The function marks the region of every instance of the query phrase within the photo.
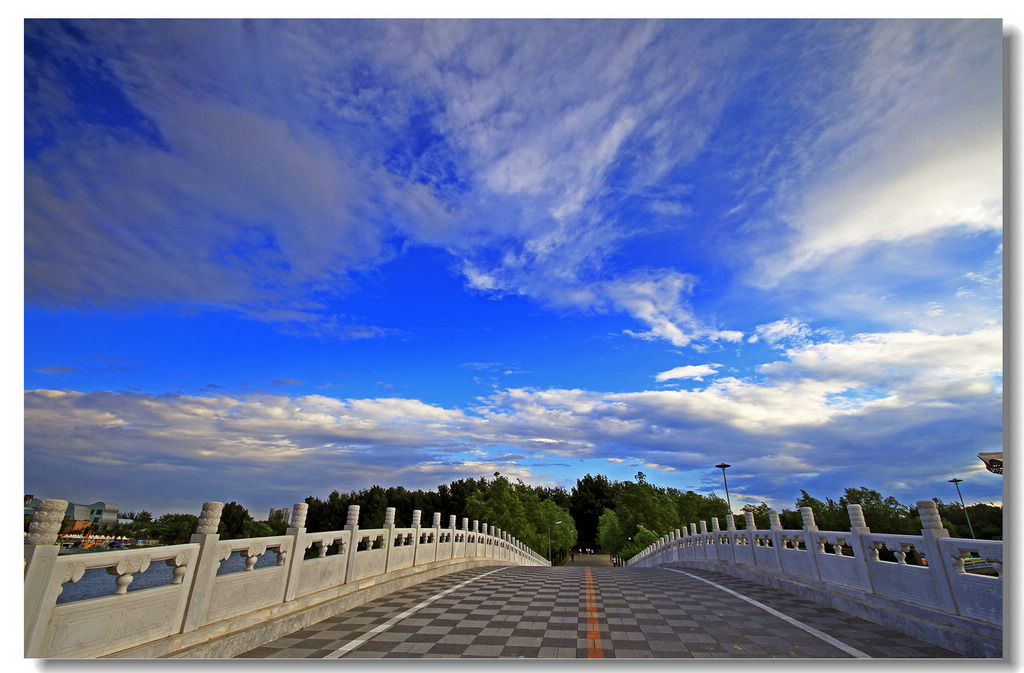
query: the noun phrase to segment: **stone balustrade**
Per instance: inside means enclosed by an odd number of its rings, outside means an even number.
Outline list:
[[[205,503],[196,532],[187,544],[60,556],[55,540],[67,502],[44,499],[32,521],[25,548],[24,623],[25,656],[32,658],[89,658],[107,656],[151,657],[164,656],[230,656],[387,593],[446,573],[484,565],[549,565],[548,561],[512,537],[488,525],[457,528],[454,515],[443,529],[440,515],[435,513],[431,527],[421,527],[420,512],[415,510],[410,527],[397,527],[393,508],[388,508],[383,529],[359,529],[359,506],[350,506],[344,530],[307,533],[305,527],[306,503],[296,503],[286,535],[221,541],[217,532],[222,503]],[[114,578],[110,595],[67,603],[57,601],[65,584],[78,582],[88,570],[104,570]],[[168,584],[131,591],[132,580],[160,562],[170,567]],[[245,563],[241,572],[218,573],[222,563],[237,554]]]
[[[912,635],[970,656],[1000,656],[1002,625],[1002,542],[950,538],[942,525],[934,501],[918,501],[923,527],[921,535],[872,534],[858,505],[847,506],[851,521],[850,532],[819,531],[810,508],[801,508],[803,528],[795,530],[783,529],[777,512],[770,512],[770,530],[757,530],[752,513],[746,513],[746,530],[737,530],[732,515],[727,516],[727,531],[720,530],[718,520],[713,518],[710,533],[705,522],[690,525],[689,530],[664,537],[626,562],[629,567],[677,566],[708,569],[767,584],[832,605],[871,620],[899,628]],[[967,573],[965,559],[992,566],[993,575]]]

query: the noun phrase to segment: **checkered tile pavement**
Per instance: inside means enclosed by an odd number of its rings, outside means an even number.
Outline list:
[[[582,658],[597,656],[612,658],[849,658],[853,655],[784,620],[704,582],[665,569],[508,567],[497,571],[484,567],[448,575],[372,601],[240,655],[245,658]],[[717,573],[686,570],[764,604],[874,658],[953,658],[959,655],[902,634],[779,591]],[[437,599],[438,594],[469,579],[465,586]]]

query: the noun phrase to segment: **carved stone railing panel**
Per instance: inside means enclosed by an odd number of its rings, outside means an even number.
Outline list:
[[[290,600],[303,605],[313,594],[332,596],[346,582],[421,565],[456,568],[475,558],[530,565],[548,565],[547,561],[496,527],[485,537],[474,531],[475,544],[467,545],[468,521],[460,528],[440,529],[440,515],[434,515],[435,528],[424,530],[419,527],[359,530],[357,505],[350,508],[345,530],[306,534],[304,526],[305,507],[296,505],[287,535],[235,540],[220,540],[217,531],[222,504],[205,502],[199,528],[190,544],[106,552],[61,558],[45,544],[26,545],[26,655],[31,657],[66,656],[84,657],[101,656],[178,633],[183,635],[199,629],[233,623],[249,624],[247,616],[272,607],[276,614],[285,614]],[[90,572],[113,576],[111,595],[91,601],[54,604],[64,585],[76,585]],[[98,619],[109,626],[100,639],[83,647],[77,633]],[[136,589],[137,581],[152,584],[155,571],[165,585]],[[226,561],[246,568],[221,574]],[[43,525],[37,525],[35,541],[44,540]],[[366,551],[356,552],[359,540],[366,540]]]

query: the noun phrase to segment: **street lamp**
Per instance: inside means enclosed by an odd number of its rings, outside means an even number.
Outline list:
[[[548,546],[548,553],[549,563],[552,559],[551,546],[551,537],[553,525],[558,525],[562,523],[560,519],[559,521],[554,522],[554,524],[549,523],[548,538],[549,545]]]
[[[727,497],[727,502],[729,509],[730,514],[732,513],[731,504],[731,500],[730,502],[726,476],[725,469],[732,466],[723,462],[714,467],[719,468],[723,471],[723,480],[725,485],[725,489]]]
[[[959,497],[960,497],[962,506],[972,539],[976,539],[965,505],[961,492],[959,488],[959,482],[964,481],[958,478],[954,478],[947,481],[950,483],[954,483],[957,489]]]

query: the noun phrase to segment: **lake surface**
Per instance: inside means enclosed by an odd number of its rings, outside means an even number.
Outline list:
[[[62,592],[55,603],[60,604],[78,601],[113,594],[116,589],[116,576],[108,574],[105,568],[87,570],[77,583],[64,583]],[[129,593],[146,589],[169,585],[173,579],[172,568],[161,560],[152,563],[145,572],[135,574],[127,589]],[[217,575],[245,571],[245,558],[234,552],[228,560],[221,562]],[[259,557],[255,566],[256,569],[275,566],[277,562],[277,554],[270,550]],[[83,555],[91,552],[82,552]]]

